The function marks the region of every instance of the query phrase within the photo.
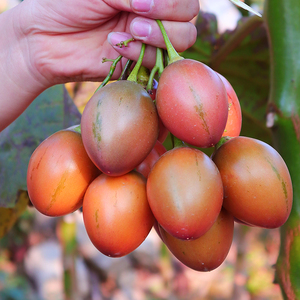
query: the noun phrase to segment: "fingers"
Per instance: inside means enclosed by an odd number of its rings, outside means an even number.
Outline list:
[[[192,46],[195,42],[197,36],[197,32],[195,27],[192,23],[188,22],[182,22],[162,21],[163,24],[170,40],[176,50],[180,52],[184,51],[188,48]],[[130,29],[132,35],[135,39],[140,40],[147,44],[157,47],[165,48],[165,45],[162,34],[158,25],[156,21],[140,17],[137,17],[131,22]]]
[[[131,59],[136,60],[140,49],[140,43],[134,42],[129,44],[131,47],[124,47],[120,48],[117,44],[130,38],[133,37],[138,40],[154,47],[165,48],[165,43],[162,34],[156,21],[147,18],[137,17],[131,23],[130,28],[131,34],[122,32],[113,32],[108,35],[108,41],[114,48],[120,54]],[[197,36],[197,32],[195,26],[188,22],[180,22],[164,21],[163,24],[169,37],[171,42],[176,50],[179,52],[183,52],[194,44]],[[133,53],[129,52],[133,50]],[[156,52],[153,50],[154,54]]]
[[[134,41],[129,43],[127,47],[124,47],[124,45],[121,49],[120,46],[115,46],[114,49],[120,54],[126,58],[135,61],[137,61],[140,54],[142,43],[143,42],[138,41]],[[156,48],[152,46],[148,45],[146,45],[145,53],[143,61],[143,65],[148,68],[151,69],[154,67],[156,58]],[[124,37],[126,41],[126,39],[130,38],[130,34],[119,33],[115,33],[117,34],[115,35],[110,38],[111,42],[118,41],[121,39],[123,41],[125,40],[121,37]]]
[[[139,15],[149,18],[154,19],[158,19],[174,21],[180,21],[185,22],[189,21],[199,13],[199,0],[121,0],[106,0],[105,3],[113,8],[124,11],[133,12]]]
[[[199,13],[199,0],[131,0],[131,6],[134,12],[140,15],[150,18],[154,19],[158,19],[174,21],[189,21]]]
[[[148,59],[148,55],[151,53],[149,61],[152,61],[152,57],[155,52],[155,47],[165,48],[165,43],[157,22],[154,20],[158,19],[162,20],[164,26],[172,44],[178,52],[184,51],[193,45],[196,39],[197,34],[195,26],[189,21],[197,15],[199,11],[199,0],[122,0],[106,0],[107,4],[118,9],[134,12],[134,14],[129,14],[127,22],[126,30],[122,29],[119,31],[127,31],[122,33],[117,30],[109,34],[108,41],[118,53],[130,59],[137,60],[140,49],[140,43],[136,42],[130,43],[130,47],[124,47],[120,48],[117,44],[131,37],[148,45],[145,57],[146,62]],[[151,51],[149,46],[153,47]]]

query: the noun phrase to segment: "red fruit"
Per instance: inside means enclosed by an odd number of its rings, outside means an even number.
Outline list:
[[[81,135],[77,132],[69,130],[63,130],[53,134],[41,143],[32,154],[29,162],[27,174],[27,187],[30,199],[35,208],[43,214],[50,216],[61,216],[73,212],[82,206],[83,197],[88,186],[100,172],[92,162],[86,152],[82,142]]]
[[[102,174],[95,179],[90,185],[85,194],[83,205],[83,213],[84,223],[88,234],[92,242],[99,251],[108,256],[116,257],[120,257],[128,254],[134,250],[144,241],[151,229],[154,223],[154,218],[147,201],[146,190],[146,180],[142,175],[134,171],[117,177],[112,177]]]
[[[222,81],[226,89],[228,98],[228,117],[226,125],[224,132],[222,136],[226,136],[233,137],[239,136],[241,130],[242,124],[242,113],[240,104],[237,96],[233,88],[229,82],[225,77],[220,74],[218,74]]]
[[[188,241],[179,240],[169,234],[161,227],[160,228],[161,237],[162,239],[169,249],[177,259],[187,266],[197,271],[210,271],[220,266],[226,258],[232,244],[234,229],[234,221],[232,215],[223,209],[220,213],[216,221],[210,229],[203,235],[197,239]]]
[[[228,113],[228,104],[227,93],[223,83],[219,76],[214,71],[204,64],[200,62],[188,59],[184,59],[172,63],[166,67],[161,76],[157,90],[156,100],[158,112],[161,119],[168,130],[175,136],[181,140],[192,145],[204,148],[214,146],[220,139],[224,131],[226,125]]]
[[[136,83],[128,81],[116,81],[100,89],[91,97],[84,110],[81,122],[81,130],[84,145],[88,154],[97,167],[104,173],[113,176],[117,176],[128,173],[141,163],[150,152],[154,146],[158,136],[158,115],[154,103],[148,94],[142,86]]]
[[[191,148],[181,147],[183,148],[175,148],[163,154],[155,164],[148,177],[147,184],[147,194],[149,203],[152,211],[157,221],[167,232],[176,237],[182,239],[196,239],[205,233],[214,223],[221,209],[223,200],[223,188],[221,178],[218,169],[209,157],[199,150]]]
[[[261,141],[251,138],[239,136],[231,139],[223,144],[213,155],[213,160],[217,166],[221,175],[224,188],[224,206],[235,218],[244,223],[251,225],[267,228],[275,228],[284,224],[288,217],[292,208],[293,194],[292,183],[288,169],[284,161],[277,151],[269,145]]]

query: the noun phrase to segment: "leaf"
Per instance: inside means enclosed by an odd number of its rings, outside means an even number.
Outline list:
[[[80,123],[80,114],[63,85],[58,85],[48,89],[34,100],[32,104],[27,109],[18,119],[0,133],[0,207],[14,207],[16,196],[19,190],[27,190],[26,180],[27,168],[30,157],[37,146],[46,138],[55,132],[73,125]]]
[[[25,191],[19,191],[17,197],[16,204],[14,208],[10,208],[0,207],[0,239],[11,229],[17,220],[26,209],[28,205],[29,201],[28,193]]]
[[[202,62],[208,64],[210,60],[214,50],[214,48],[220,36],[218,32],[217,25],[217,20],[215,15],[210,13],[205,13],[201,12],[198,16],[196,26],[198,34],[198,37],[194,45],[187,50],[183,53],[184,57],[197,60]]]
[[[254,10],[249,6],[243,2],[239,0],[230,0],[232,3],[252,13],[260,17],[262,17],[262,15]]]

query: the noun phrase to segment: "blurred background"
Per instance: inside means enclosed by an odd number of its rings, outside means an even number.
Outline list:
[[[279,286],[274,283],[274,266],[279,250],[280,238],[278,229],[268,230],[248,227],[236,224],[233,244],[225,262],[215,271],[200,273],[187,268],[171,255],[153,229],[143,244],[130,255],[120,258],[108,258],[96,250],[89,240],[83,224],[82,213],[78,211],[63,218],[50,218],[42,215],[30,206],[21,216],[13,227],[0,241],[0,300],[100,300],[104,299],[121,300],[179,299],[192,300],[201,299],[282,300]],[[200,0],[202,11],[216,14],[219,33],[234,30],[243,13],[227,0]],[[100,83],[68,83],[66,87],[79,110],[81,111]],[[0,0],[0,13],[12,8],[20,2],[17,0]],[[252,6],[258,11],[262,12],[263,0],[252,1]]]

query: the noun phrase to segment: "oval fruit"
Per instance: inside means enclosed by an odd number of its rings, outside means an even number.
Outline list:
[[[171,133],[178,138],[189,144],[203,148],[210,147],[216,144],[222,136],[226,125],[228,113],[228,101],[225,87],[217,73],[203,63],[189,59],[184,59],[172,63],[165,68],[160,78],[157,90],[156,99],[158,113],[164,124]]]
[[[203,235],[197,239],[193,240],[185,241],[176,238],[169,234],[160,226],[160,230],[161,238],[168,248],[177,259],[187,266],[197,271],[210,271],[220,266],[226,258],[230,249],[232,243],[234,230],[234,223],[233,216],[223,209],[222,209],[216,221],[210,229]]]
[[[208,231],[215,221],[221,209],[223,200],[223,188],[221,178],[218,169],[210,158],[205,154],[199,150],[185,147],[175,148],[162,155],[152,168],[147,180],[147,193],[149,204],[156,219],[161,226],[170,234],[180,239],[196,239]]]
[[[154,223],[154,218],[147,201],[146,190],[146,181],[144,177],[137,172],[133,171],[124,175],[116,177],[112,177],[102,174],[91,183],[85,194],[83,205],[83,213],[84,223],[88,234],[92,242],[99,251],[108,256],[115,257],[120,257],[128,254],[134,250],[144,241],[151,229]]]
[[[221,79],[226,89],[228,98],[228,117],[226,125],[224,132],[222,136],[224,136],[235,137],[240,135],[242,124],[242,113],[240,104],[237,96],[233,88],[229,82],[225,77],[218,73],[217,73]]]
[[[276,150],[264,142],[251,138],[239,136],[231,139],[223,144],[213,155],[213,159],[219,170],[222,178],[224,189],[224,207],[237,219],[244,223],[265,228],[275,228],[284,224],[290,214],[293,198],[293,192],[291,178],[287,166],[282,158]]]
[[[53,134],[41,143],[32,154],[29,162],[27,174],[27,187],[30,200],[37,210],[48,216],[61,216],[73,212],[82,206],[83,196],[88,186],[100,172],[92,162],[88,156],[83,145],[80,133],[69,130],[63,130]]]
[[[100,89],[91,97],[84,110],[81,122],[81,127],[83,142],[87,152],[91,159],[102,172],[111,176],[118,176],[126,173],[132,170],[145,159],[154,146],[158,136],[158,115],[154,103],[146,91],[139,84],[128,81],[116,81]]]

